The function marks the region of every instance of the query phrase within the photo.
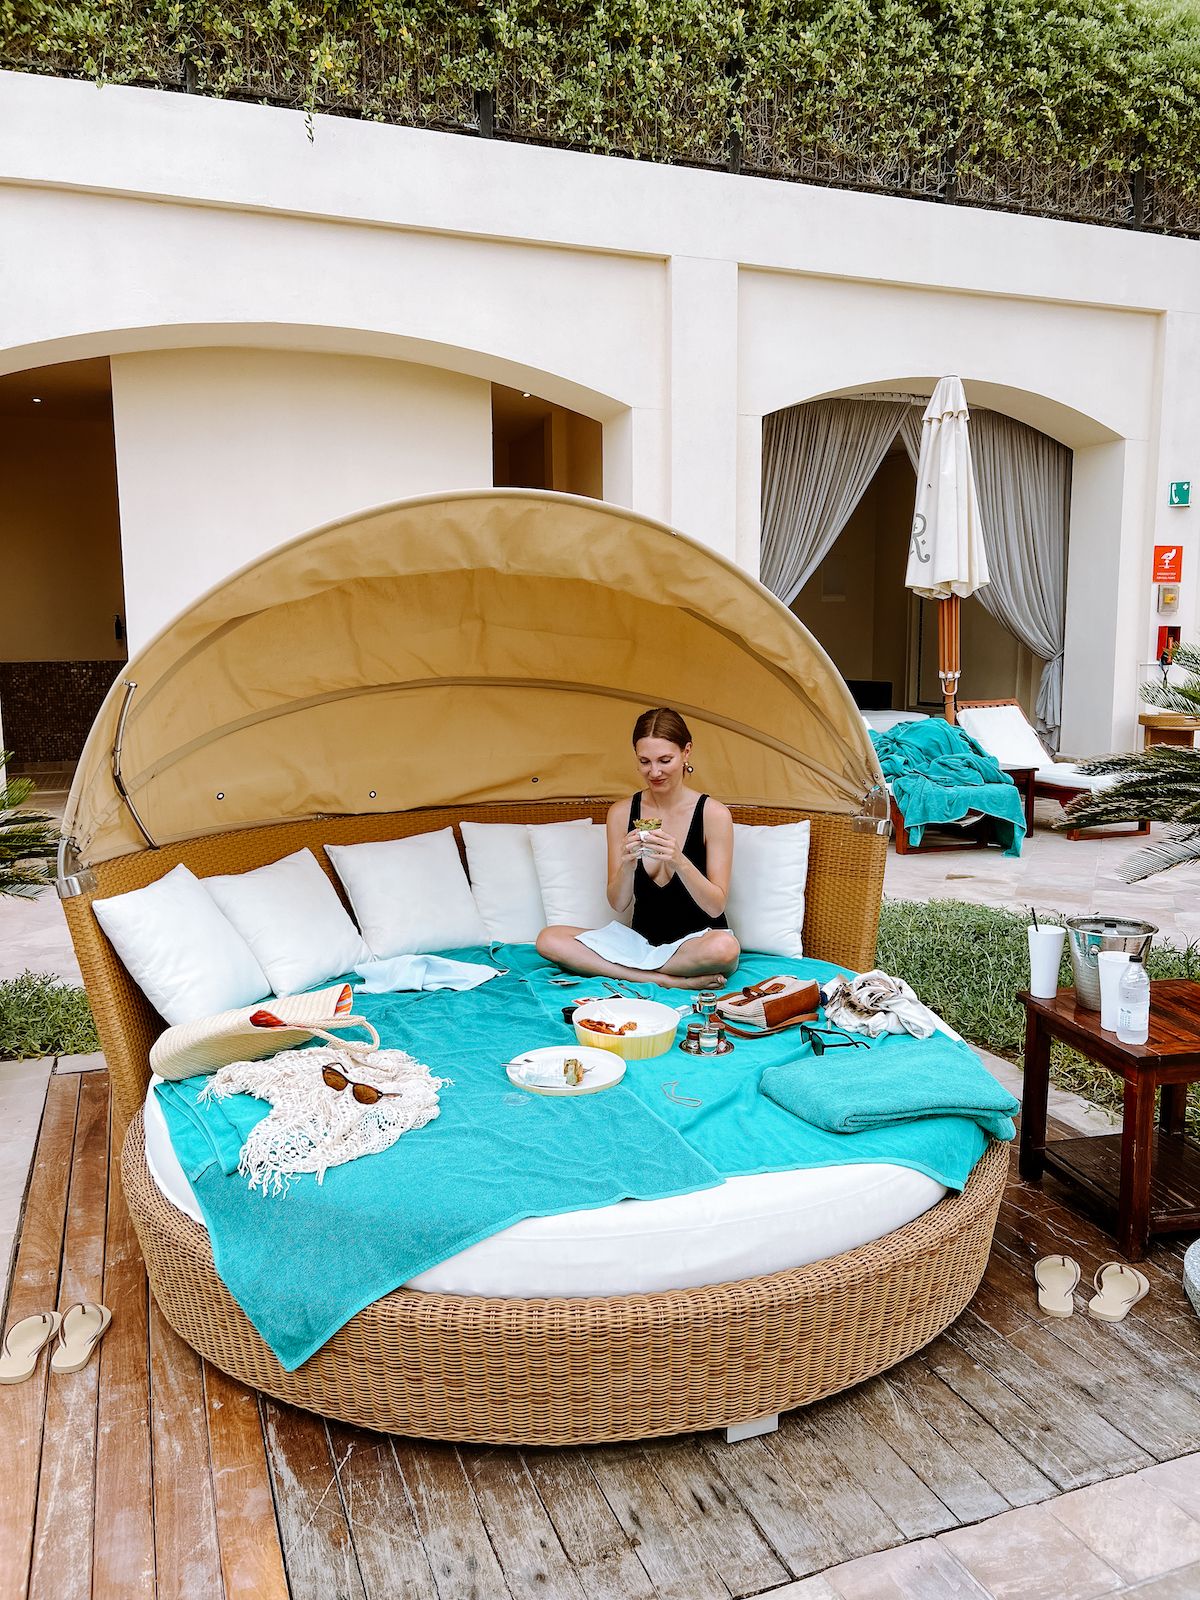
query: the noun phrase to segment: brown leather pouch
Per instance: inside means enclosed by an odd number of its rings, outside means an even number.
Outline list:
[[[779,975],[719,997],[716,1009],[728,1032],[743,1038],[764,1037],[803,1023],[817,1021],[821,1001],[819,984],[814,980],[803,980],[790,975]]]

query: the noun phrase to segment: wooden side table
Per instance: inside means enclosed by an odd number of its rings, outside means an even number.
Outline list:
[[[1143,730],[1143,744],[1145,748],[1160,744],[1189,748],[1193,748],[1195,732],[1200,728],[1200,719],[1170,712],[1142,712],[1137,719]]]
[[[1143,1258],[1151,1234],[1200,1228],[1200,1146],[1184,1134],[1187,1084],[1200,1079],[1200,984],[1186,979],[1152,982],[1149,1038],[1144,1045],[1123,1044],[1114,1033],[1100,1029],[1100,1013],[1077,1005],[1075,989],[1060,989],[1053,1000],[1038,999],[1023,991],[1019,993],[1027,1018],[1019,1166],[1022,1177],[1037,1183],[1046,1169],[1074,1183],[1115,1210],[1117,1244],[1130,1262]],[[1124,1079],[1124,1115],[1121,1134],[1046,1141],[1050,1047],[1057,1038]],[[1162,1090],[1157,1130],[1155,1126],[1156,1093]]]

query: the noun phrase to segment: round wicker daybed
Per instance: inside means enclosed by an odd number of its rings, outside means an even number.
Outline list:
[[[249,870],[308,846],[337,885],[321,846],[399,837],[469,821],[540,822],[604,814],[610,799],[629,790],[627,734],[635,712],[652,703],[679,705],[696,733],[697,781],[729,803],[739,822],[812,821],[805,953],[861,970],[873,963],[886,848],[879,771],[858,711],[829,659],[793,616],[742,571],[662,525],[599,502],[520,491],[475,491],[405,502],[321,529],[273,552],[204,595],[133,659],[103,705],[82,756],[66,812],[58,882],[112,1080],[125,1193],[157,1303],[178,1334],[216,1366],[272,1396],[347,1422],[423,1438],[545,1445],[633,1439],[740,1423],[811,1402],[890,1367],[935,1337],[970,1301],[986,1262],[1008,1164],[1006,1147],[989,1148],[963,1191],[874,1242],[793,1271],[690,1290],[586,1299],[492,1299],[398,1290],[364,1309],[295,1372],[284,1371],[217,1278],[207,1233],[164,1198],[148,1169],[141,1117],[151,1043],[164,1026],[118,960],[90,908],[92,899],[145,886],[182,862],[199,876]]]

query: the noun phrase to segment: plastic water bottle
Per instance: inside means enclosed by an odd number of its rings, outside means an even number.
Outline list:
[[[1144,1044],[1148,1038],[1150,999],[1150,982],[1141,959],[1131,958],[1120,980],[1118,1001],[1117,1036],[1122,1043]]]

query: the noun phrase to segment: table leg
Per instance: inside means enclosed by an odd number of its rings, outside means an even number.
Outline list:
[[[1164,1131],[1173,1134],[1182,1134],[1185,1130],[1187,1095],[1187,1084],[1182,1084],[1162,1085],[1161,1092],[1159,1120],[1160,1126]]]
[[[1021,1177],[1033,1182],[1040,1181],[1044,1168],[1043,1155],[1046,1139],[1050,1052],[1051,1038],[1040,1026],[1036,1013],[1027,1011],[1020,1136],[1019,1169]]]
[[[1135,1081],[1125,1083],[1117,1237],[1122,1252],[1130,1262],[1143,1259],[1149,1237],[1150,1207],[1150,1189],[1156,1085],[1152,1076],[1139,1074]]]

